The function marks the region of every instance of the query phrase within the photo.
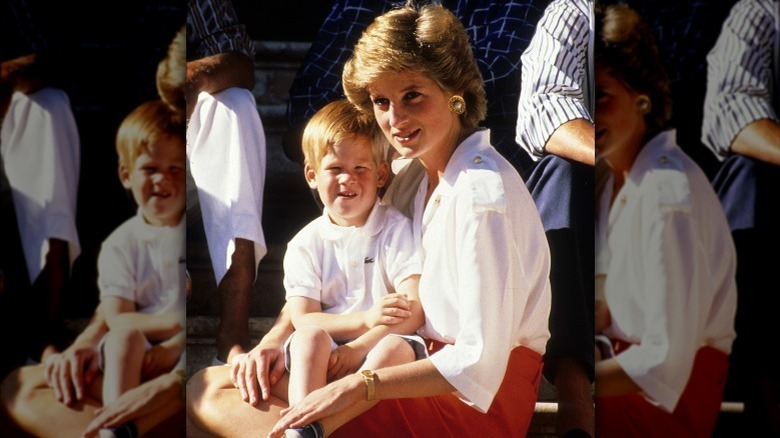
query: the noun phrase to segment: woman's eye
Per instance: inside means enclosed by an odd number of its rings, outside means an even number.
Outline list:
[[[415,99],[420,96],[421,96],[421,93],[414,91],[413,91],[406,93],[404,96],[404,100],[411,100]]]
[[[388,100],[384,98],[374,98],[373,100],[373,104],[376,106],[387,106],[388,104]]]

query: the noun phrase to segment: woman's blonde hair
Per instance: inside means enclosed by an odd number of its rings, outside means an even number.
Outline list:
[[[665,128],[671,118],[672,103],[669,80],[658,54],[654,39],[648,27],[636,11],[624,4],[615,4],[596,11],[596,18],[598,33],[595,46],[595,60],[596,68],[605,68],[635,92],[647,94],[651,102],[651,110],[645,117],[649,133],[655,133]]]
[[[135,164],[135,160],[143,153],[150,144],[162,138],[168,137],[181,139],[184,148],[185,128],[183,119],[178,111],[172,108],[162,100],[147,101],[134,109],[121,123],[116,135],[116,148],[120,164],[131,167]]]
[[[358,106],[364,113],[374,115],[368,88],[380,75],[389,72],[416,71],[432,79],[446,92],[461,93],[466,103],[466,112],[459,117],[465,129],[473,129],[485,118],[487,105],[483,79],[474,58],[468,35],[459,20],[448,10],[439,4],[432,3],[417,7],[412,6],[411,2],[404,7],[390,11],[378,17],[364,32],[355,47],[353,55],[345,64],[342,79],[345,94],[349,101]]]
[[[338,100],[330,103],[321,109],[313,116],[304,129],[302,140],[303,151],[306,164],[318,171],[322,159],[334,145],[349,137],[364,136],[371,142],[372,154],[376,165],[379,166],[386,158],[388,147],[388,142],[376,123],[372,118],[363,113],[350,103],[344,100]]]

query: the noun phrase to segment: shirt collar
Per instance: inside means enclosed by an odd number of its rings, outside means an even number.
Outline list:
[[[365,224],[360,227],[351,226],[347,227],[334,224],[329,217],[327,208],[324,208],[322,217],[320,221],[319,231],[322,239],[332,241],[344,239],[357,233],[360,233],[368,237],[374,236],[380,232],[384,225],[384,207],[379,205],[379,199],[376,199]]]
[[[136,214],[136,234],[139,239],[148,241],[160,239],[170,231],[184,233],[184,225],[186,222],[183,215],[178,224],[174,226],[155,226],[147,223],[143,217],[141,209],[138,207]]]

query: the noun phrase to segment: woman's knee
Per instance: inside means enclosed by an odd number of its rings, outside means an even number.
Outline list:
[[[31,403],[36,394],[37,390],[47,387],[43,373],[43,365],[19,367],[7,375],[0,385],[0,401],[9,418],[16,422],[23,422],[25,416],[30,413],[30,409]]]

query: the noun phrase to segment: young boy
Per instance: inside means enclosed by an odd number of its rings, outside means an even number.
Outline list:
[[[305,175],[310,188],[316,189],[325,208],[323,215],[306,226],[289,242],[284,262],[286,296],[295,330],[285,345],[289,383],[287,394],[275,394],[293,405],[314,390],[349,373],[409,362],[426,356],[424,343],[419,336],[386,336],[390,334],[412,334],[423,325],[424,318],[417,291],[421,266],[409,220],[393,208],[378,204],[377,190],[384,185],[388,176],[388,165],[385,160],[387,142],[375,122],[360,114],[354,106],[345,101],[336,101],[327,105],[312,118],[305,129],[302,142],[305,159]],[[287,430],[286,437],[319,437],[324,435],[323,427],[317,422],[303,428]],[[283,392],[283,384],[275,387],[275,392]]]
[[[116,146],[119,157],[119,177],[124,187],[129,190],[138,206],[138,213],[118,227],[102,244],[98,264],[100,301],[109,329],[99,348],[101,369],[104,373],[103,390],[103,406],[109,405],[125,392],[138,386],[141,382],[183,366],[184,332],[184,256],[185,162],[183,113],[160,100],[143,103],[127,116],[118,130]],[[115,436],[106,430],[102,430],[100,436]]]

